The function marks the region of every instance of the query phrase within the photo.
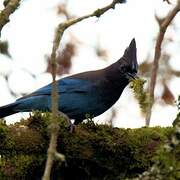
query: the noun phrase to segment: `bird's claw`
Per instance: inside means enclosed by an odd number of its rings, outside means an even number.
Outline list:
[[[67,122],[69,126],[69,130],[70,128],[69,132],[71,133],[75,132],[75,126],[71,121],[67,115],[62,112],[59,112],[59,115],[64,118]]]
[[[71,133],[74,133],[75,131],[76,126],[71,122],[70,126],[69,124],[69,130],[70,128],[69,132]]]

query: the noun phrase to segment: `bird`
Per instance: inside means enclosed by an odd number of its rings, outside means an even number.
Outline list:
[[[120,97],[123,91],[130,81],[137,78],[138,66],[136,52],[136,42],[134,37],[128,46],[125,50],[123,56],[114,63],[102,69],[91,71],[84,72],[68,76],[57,80],[57,87],[59,96],[58,99],[58,110],[65,114],[72,120],[74,120],[74,125],[81,123],[85,119],[87,114],[91,116],[95,117],[103,113],[113,106]],[[51,83],[33,92],[18,99],[14,102],[10,104],[0,107],[0,119],[10,115],[21,112],[31,112],[34,110],[36,110],[44,112],[51,111],[51,93],[52,83]]]

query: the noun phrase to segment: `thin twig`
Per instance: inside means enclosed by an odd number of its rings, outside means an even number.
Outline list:
[[[99,18],[102,15],[107,11],[110,9],[114,9],[116,4],[121,3],[125,3],[125,0],[113,0],[110,4],[100,9],[95,10],[93,13],[80,17],[69,19],[64,22],[59,24],[57,28],[55,33],[55,37],[53,42],[53,46],[51,55],[52,75],[53,82],[52,85],[52,119],[50,127],[51,137],[49,146],[48,151],[48,155],[46,163],[45,172],[44,170],[43,180],[49,180],[54,159],[55,159],[55,154],[57,154],[56,148],[57,144],[57,140],[59,128],[57,120],[57,117],[60,112],[58,112],[58,95],[56,79],[56,71],[57,67],[56,60],[56,53],[63,35],[64,31],[71,26],[83,20],[94,16]],[[63,113],[62,116],[63,118]]]
[[[164,38],[165,33],[169,25],[172,21],[176,15],[180,10],[180,0],[178,0],[176,5],[173,9],[167,16],[159,26],[159,32],[156,43],[155,50],[154,59],[152,67],[150,82],[149,90],[150,100],[149,106],[148,109],[146,116],[146,126],[149,126],[150,122],[151,115],[152,111],[152,107],[154,102],[154,91],[156,83],[158,67],[159,66],[159,62],[161,55],[161,48],[162,42]]]
[[[169,4],[170,4],[172,3],[168,0],[162,0],[168,3]]]
[[[1,33],[2,29],[9,21],[9,16],[19,7],[20,3],[21,0],[7,0],[3,2],[5,3],[4,4],[5,8],[1,11],[0,12],[0,36],[1,38]]]

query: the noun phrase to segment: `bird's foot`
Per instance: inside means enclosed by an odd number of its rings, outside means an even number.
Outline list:
[[[64,118],[67,122],[69,126],[69,132],[71,133],[75,132],[75,126],[71,121],[67,115],[62,112],[59,112],[59,115]]]
[[[69,126],[69,131],[70,133],[74,133],[76,128],[76,124],[75,126],[71,121],[71,124]]]

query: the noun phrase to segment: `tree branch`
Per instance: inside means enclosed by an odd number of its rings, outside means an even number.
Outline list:
[[[155,47],[154,62],[153,60],[151,75],[150,80],[149,93],[150,97],[150,101],[148,109],[146,116],[146,126],[149,126],[150,122],[151,115],[152,111],[152,107],[154,102],[154,91],[156,83],[158,67],[159,66],[159,62],[161,55],[161,48],[162,42],[164,38],[165,33],[169,25],[172,21],[176,15],[180,10],[180,0],[178,0],[176,5],[173,9],[167,16],[159,26],[159,32],[156,43]]]
[[[56,30],[55,34],[51,56],[52,74],[53,83],[52,84],[52,110],[52,120],[50,126],[51,137],[49,146],[48,151],[48,157],[46,163],[45,172],[44,170],[43,180],[48,180],[50,179],[50,175],[53,163],[53,161],[55,158],[55,154],[57,154],[56,148],[57,144],[57,140],[58,134],[59,129],[57,120],[58,112],[58,94],[56,80],[56,72],[57,68],[56,59],[56,53],[62,38],[64,31],[71,26],[85,19],[95,16],[95,17],[99,17],[104,14],[104,13],[110,9],[114,9],[116,4],[121,3],[125,3],[125,0],[113,0],[110,4],[100,9],[95,10],[93,13],[81,17],[69,19],[68,20],[64,22],[59,24]],[[63,115],[60,116],[63,118]]]
[[[163,143],[166,138],[170,139],[173,129],[174,128],[161,128],[161,127],[133,129],[113,128],[107,125],[97,125],[90,121],[81,124],[77,127],[77,131],[73,134],[69,134],[67,131],[67,126],[63,126],[66,122],[58,118],[61,131],[59,133],[57,149],[62,151],[65,154],[67,162],[63,163],[58,162],[53,165],[53,174],[51,174],[51,179],[120,179],[136,177],[140,173],[147,171],[152,164],[152,157],[157,154],[156,151],[159,146]],[[48,144],[49,138],[47,137],[48,125],[51,120],[50,117],[50,113],[44,113],[36,112],[26,120],[24,120],[13,125],[7,125],[1,121],[0,124],[0,156],[1,154],[0,163],[0,179],[39,179],[42,175],[42,169],[45,164],[46,151]],[[59,154],[55,154],[55,159],[59,158]],[[133,162],[133,166],[130,166],[129,162]],[[177,163],[180,156],[177,156]],[[111,155],[108,158],[107,155]]]
[[[0,36],[1,38],[1,33],[2,29],[9,21],[9,16],[19,7],[20,3],[21,0],[5,0],[4,3],[5,8],[1,11],[0,12]]]

